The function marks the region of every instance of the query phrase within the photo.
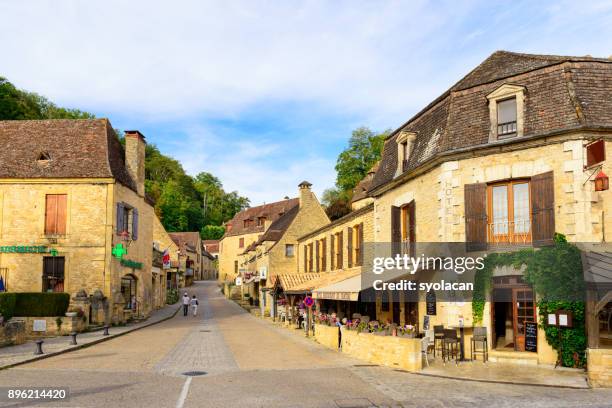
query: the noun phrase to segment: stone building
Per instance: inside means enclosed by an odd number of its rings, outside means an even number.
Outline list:
[[[248,246],[239,258],[239,268],[242,272],[243,280],[243,290],[260,305],[263,314],[273,312],[273,298],[268,294],[264,294],[264,290],[269,283],[274,281],[276,276],[282,274],[292,274],[297,272],[297,264],[299,257],[297,250],[298,242],[298,237],[328,223],[329,219],[315,195],[311,190],[311,184],[305,181],[299,184],[299,196],[294,205],[281,216],[272,222],[266,224],[264,233],[254,242]]]
[[[184,270],[181,271],[179,267],[179,247],[170,236],[163,226],[159,218],[155,217],[153,221],[153,243],[154,251],[158,251],[162,253],[162,258],[164,253],[167,253],[168,257],[167,262],[164,264],[162,259],[161,273],[161,277],[165,282],[165,289],[179,289],[180,279],[179,274],[184,274]]]
[[[186,284],[189,285],[195,280],[202,280],[202,241],[199,232],[196,231],[192,232],[173,232],[169,234],[180,250],[179,257],[184,258],[185,266],[185,275]]]
[[[612,147],[612,63],[610,59],[519,54],[501,51],[493,54],[390,135],[385,142],[382,158],[367,194],[374,199],[374,241],[409,249],[418,243],[467,242],[472,250],[487,251],[501,244],[518,246],[537,247],[551,244],[555,232],[564,234],[570,242],[609,242],[612,237],[612,194],[610,190],[596,191],[594,180],[612,172],[612,162],[604,156]],[[536,364],[555,364],[556,352],[547,344],[542,328],[538,330],[537,353],[525,353],[525,322],[538,322],[537,296],[515,268],[497,268],[494,273],[489,299],[495,291],[506,293],[512,301],[503,302],[488,301],[485,307],[482,325],[487,327],[491,360]],[[452,302],[438,302],[436,313],[428,315],[430,325],[458,326],[460,318],[467,327],[473,325],[471,302]],[[421,297],[418,303],[418,321],[423,322],[428,312],[425,299]],[[470,344],[467,330],[466,347]]]
[[[0,266],[8,291],[64,291],[74,295],[83,290],[88,295],[104,300],[109,307],[104,318],[118,322],[132,317],[149,315],[153,307],[152,250],[153,220],[155,216],[151,202],[145,195],[144,186],[145,138],[138,130],[125,132],[125,151],[107,119],[81,120],[0,121]]]
[[[286,213],[292,208],[299,204],[299,198],[284,200],[246,209],[238,213],[229,221],[225,225],[226,231],[219,243],[219,275],[218,279],[222,282],[234,282],[239,275],[239,258],[248,246],[257,241],[263,234],[271,223],[275,221]]]

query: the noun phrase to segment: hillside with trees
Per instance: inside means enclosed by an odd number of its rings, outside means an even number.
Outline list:
[[[224,234],[223,223],[233,217],[236,213],[249,206],[249,198],[242,197],[236,191],[230,192],[225,191],[220,180],[212,174],[203,172],[193,177],[187,174],[178,161],[164,154],[153,144],[147,144],[146,150],[145,167],[146,178],[145,183],[146,192],[155,202],[155,210],[167,231],[200,231],[203,239],[218,239]],[[94,119],[95,115],[80,110],[60,107],[39,94],[19,89],[3,77],[0,77],[0,120],[80,119]],[[122,132],[117,133],[123,144]]]

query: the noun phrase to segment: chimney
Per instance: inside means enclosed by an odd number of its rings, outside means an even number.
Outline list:
[[[137,188],[137,192],[140,196],[144,196],[145,190],[144,184],[145,178],[145,138],[138,130],[131,130],[129,131],[125,131],[125,157],[126,167],[128,172],[136,184]]]
[[[299,204],[300,208],[302,208],[308,203],[313,200],[313,195],[311,191],[311,188],[312,184],[307,181],[303,181],[298,185],[299,189]]]

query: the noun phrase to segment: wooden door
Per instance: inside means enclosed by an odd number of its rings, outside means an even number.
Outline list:
[[[514,288],[512,292],[513,296],[513,324],[515,344],[515,351],[525,351],[525,322],[536,322],[534,295],[532,289],[528,288]]]

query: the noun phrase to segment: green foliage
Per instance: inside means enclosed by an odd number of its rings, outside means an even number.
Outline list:
[[[221,238],[225,232],[225,228],[223,226],[207,225],[203,227],[201,231],[201,235],[202,239],[207,240],[217,240]]]
[[[14,315],[19,316],[32,317],[64,316],[68,308],[70,297],[69,293],[39,292],[18,292],[16,295],[16,301]]]
[[[44,97],[38,94],[18,89],[11,83],[3,77],[0,77],[0,120],[19,120],[52,119],[82,119],[95,118],[92,114],[75,109],[70,109],[59,107]]]
[[[337,172],[336,186],[343,191],[350,191],[364,178],[367,173],[380,158],[382,153],[385,138],[390,134],[389,130],[379,134],[375,133],[367,127],[360,127],[352,132],[348,148],[341,152],[338,158],[335,168]]]
[[[564,236],[555,233],[554,246],[537,249],[526,249],[514,252],[489,254],[485,259],[484,268],[476,273],[475,277],[472,310],[475,324],[482,322],[486,296],[489,292],[493,270],[498,266],[512,266],[518,269],[525,267],[524,280],[532,286],[537,294],[540,323],[546,334],[546,340],[559,354],[559,359],[564,366],[573,367],[582,367],[586,362],[585,352],[587,343],[585,327],[584,296],[585,290],[580,252],[577,247],[567,242]],[[559,336],[558,327],[547,325],[547,315],[558,310],[572,310],[574,315],[574,327],[561,329],[561,340]]]
[[[1,292],[0,295],[0,313],[4,318],[5,322],[6,321],[13,317],[15,309],[16,301],[16,293]]]
[[[166,304],[172,305],[178,302],[179,298],[178,290],[176,289],[168,289],[167,292]]]

